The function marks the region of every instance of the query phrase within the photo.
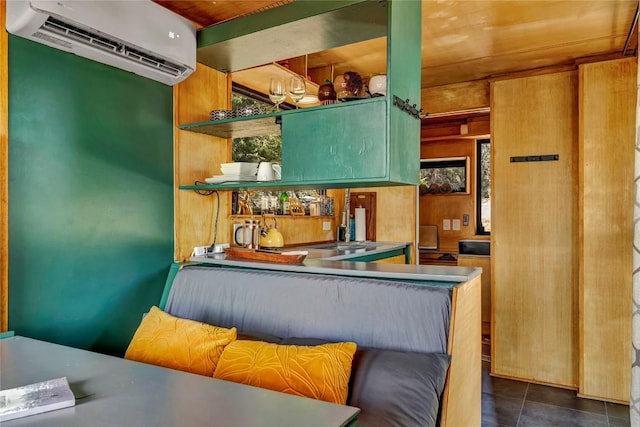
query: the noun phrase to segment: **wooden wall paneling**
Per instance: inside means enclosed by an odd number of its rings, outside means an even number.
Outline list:
[[[493,82],[491,87],[492,133],[492,304],[492,374],[576,389],[578,379],[577,302],[577,161],[578,128],[577,71]],[[559,154],[559,161],[511,163],[510,156]]]
[[[333,81],[334,73],[333,65],[326,65],[326,66],[311,68],[307,68],[307,73],[311,78],[311,80],[319,85],[324,84],[325,80],[329,80]]]
[[[231,156],[231,144],[229,140],[177,129],[177,124],[208,121],[211,109],[227,109],[230,104],[228,89],[230,85],[227,75],[197,63],[196,71],[187,79],[174,87],[174,121],[176,126],[174,137],[175,235],[175,259],[181,261],[189,258],[195,246],[211,244],[214,239],[216,215],[216,210],[219,209],[217,238],[216,243],[229,243],[229,232],[230,192],[219,192],[219,207],[215,195],[207,196],[199,195],[192,191],[178,190],[179,185],[193,184],[195,180],[201,180],[219,173],[220,164],[229,160]]]
[[[491,315],[491,259],[489,256],[459,255],[457,261],[457,266],[478,267],[482,268],[481,284],[482,301],[481,305],[482,323],[482,335],[490,335]]]
[[[467,134],[463,136],[473,136],[477,138],[486,137],[490,136],[490,119],[489,115],[485,115],[487,116],[469,118],[467,121]]]
[[[0,332],[6,331],[8,327],[8,255],[8,144],[8,34],[3,26],[0,30]],[[0,22],[5,22],[6,6],[6,1],[0,2]]]
[[[292,71],[296,73],[305,77],[306,79],[307,71],[307,55],[302,55],[304,56],[300,56],[288,59],[288,67]]]
[[[454,140],[421,143],[420,159],[432,158],[469,157],[468,183],[469,187],[469,193],[461,194],[430,194],[419,196],[419,224],[424,225],[436,225],[438,229],[439,250],[458,251],[458,240],[472,238],[475,234],[476,223],[475,216],[475,178],[476,174],[475,157],[476,144],[474,139],[458,139]],[[442,219],[461,219],[461,231],[444,231],[442,227]],[[468,226],[462,225],[463,215],[468,213],[470,220]]]
[[[631,368],[631,331],[630,312],[622,308],[628,307],[632,297],[633,192],[637,58],[580,65],[580,192],[581,206],[580,239],[581,246],[580,273],[580,311],[581,365],[579,391],[582,396],[625,403],[629,402]]]
[[[331,217],[325,216],[285,216],[281,215],[276,217],[278,229],[283,235],[284,244],[287,246],[307,243],[331,241],[335,240],[335,234],[338,223],[335,216]],[[230,223],[240,223],[251,218],[249,215],[234,215],[229,218]],[[229,229],[225,236],[227,242],[233,242],[232,234],[232,227],[228,227]],[[323,230],[323,223],[328,221],[331,225],[329,230]],[[256,215],[254,219],[262,221],[262,215]],[[271,224],[270,219],[267,223]]]
[[[416,257],[416,199],[417,187],[411,186],[399,186],[397,187],[381,187],[376,189],[377,195],[376,240],[382,242],[386,241],[393,242],[408,242],[412,244],[411,253],[411,263],[415,263]],[[371,191],[368,189],[361,189],[364,191]]]
[[[376,241],[383,242],[408,242],[412,244],[411,253],[411,263],[415,263],[417,243],[416,237],[416,201],[417,187],[411,186],[395,186],[393,187],[382,187],[358,188],[357,192],[376,192]]]
[[[486,109],[490,106],[489,99],[489,82],[485,80],[467,81],[466,82],[423,88],[421,92],[421,105],[425,113],[434,114],[472,111],[482,109]]]

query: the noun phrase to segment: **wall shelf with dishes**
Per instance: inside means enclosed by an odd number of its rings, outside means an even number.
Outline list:
[[[297,114],[308,114],[325,109],[331,109],[343,107],[350,107],[356,104],[375,102],[385,102],[385,97],[376,97],[374,98],[363,98],[360,100],[342,103],[338,103],[329,105],[319,105],[301,110],[285,110],[266,112],[249,116],[243,116],[193,123],[179,125],[179,129],[224,138],[236,138],[266,135],[281,135],[281,124],[284,117]],[[371,117],[371,120],[384,119],[383,117],[379,118]],[[328,127],[332,123],[327,123]]]
[[[306,94],[298,104],[299,108],[306,108],[320,105],[317,96],[319,85],[310,80],[306,79],[306,72],[299,73],[291,69],[276,63],[273,63],[242,70],[232,73],[232,78],[233,82],[260,93],[267,95],[269,91],[270,78],[279,77],[286,81],[293,76],[300,75],[305,76]],[[284,102],[295,104],[294,100],[287,96]]]
[[[326,105],[197,123],[180,124],[179,129],[226,138],[278,134],[282,135],[282,181],[254,183],[229,183],[210,185],[181,185],[182,190],[252,188],[336,188],[417,185],[420,136],[420,120],[393,104],[393,97],[414,104],[420,102],[421,3],[397,0],[341,0],[329,2],[295,2],[252,15],[200,30],[198,36],[198,62],[224,72],[241,75],[244,70],[269,64],[264,70],[273,69],[283,72],[274,62],[376,38],[387,37],[386,95]],[[281,43],[289,39],[296,43]]]

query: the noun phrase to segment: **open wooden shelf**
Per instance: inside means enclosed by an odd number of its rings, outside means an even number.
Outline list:
[[[264,114],[203,122],[178,125],[180,129],[209,135],[224,138],[234,138],[267,135],[281,135],[281,127],[279,123],[282,117],[294,114],[301,114],[323,109],[346,108],[364,103],[375,102],[384,102],[385,97],[376,97],[374,98],[365,98],[358,100],[327,105],[319,105],[314,107],[297,110],[283,110],[275,111]]]

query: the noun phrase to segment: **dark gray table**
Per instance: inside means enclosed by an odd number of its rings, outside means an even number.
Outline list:
[[[76,397],[76,406],[4,422],[3,426],[114,426],[195,426],[254,427],[316,426],[321,427],[345,425],[357,417],[359,409],[300,397],[173,370],[23,337],[17,336],[0,340],[0,389],[7,389],[66,376]]]

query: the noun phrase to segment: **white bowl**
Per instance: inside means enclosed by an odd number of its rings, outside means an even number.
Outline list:
[[[221,170],[224,175],[252,176],[256,174],[258,166],[258,163],[248,162],[236,162],[232,163],[225,163],[221,164]]]
[[[386,79],[386,75],[378,75],[371,77],[368,87],[369,92],[372,96],[375,95],[386,95],[386,88],[387,84]]]

